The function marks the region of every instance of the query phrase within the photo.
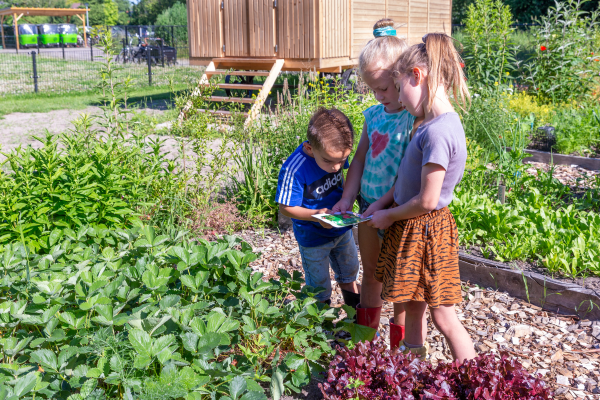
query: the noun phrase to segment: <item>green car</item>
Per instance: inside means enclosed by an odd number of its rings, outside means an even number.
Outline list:
[[[59,34],[59,26],[56,24],[43,24],[38,26],[39,31],[40,45],[45,46],[43,47],[59,46],[60,39]]]
[[[31,47],[37,47],[38,41],[38,30],[36,25],[30,24],[22,24],[18,26],[19,34],[19,45],[24,48]]]
[[[75,24],[61,24],[59,27],[60,42],[66,47],[71,46],[75,47],[77,44],[77,36],[78,32]]]

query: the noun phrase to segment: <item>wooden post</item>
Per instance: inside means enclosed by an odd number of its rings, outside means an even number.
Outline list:
[[[19,42],[18,27],[18,19],[16,13],[14,13],[13,16],[13,23],[15,31],[16,45],[17,53],[20,48]]]
[[[85,14],[81,15],[77,14],[77,18],[78,16],[82,22],[83,26],[84,45],[84,47],[87,47],[87,42],[86,25]]]
[[[6,48],[5,41],[4,31],[3,26],[4,16],[0,16],[0,26],[2,41],[2,48],[4,49]]]

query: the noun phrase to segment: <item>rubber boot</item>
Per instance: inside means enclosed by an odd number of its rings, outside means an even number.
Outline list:
[[[390,318],[390,348],[393,349],[399,347],[400,343],[404,340],[405,336],[405,326],[397,325],[394,322],[394,318]]]
[[[342,294],[343,298],[345,304],[353,308],[356,308],[360,303],[360,294],[341,289]]]
[[[408,354],[409,352],[415,355],[421,359],[424,360],[428,358],[429,352],[429,345],[426,341],[423,346],[416,348],[410,348],[405,345],[403,341],[402,340],[399,344],[399,350],[403,352],[403,354]]]
[[[376,330],[379,328],[381,309],[381,307],[371,308],[362,308],[359,303],[356,308],[357,312],[357,324],[370,327]]]

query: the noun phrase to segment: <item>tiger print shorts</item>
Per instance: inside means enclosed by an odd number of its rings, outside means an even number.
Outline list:
[[[386,230],[375,273],[375,279],[383,283],[382,300],[398,303],[410,301],[422,301],[434,308],[444,305],[456,304],[462,302],[458,258],[458,231],[452,214],[446,207],[412,219],[396,222]]]

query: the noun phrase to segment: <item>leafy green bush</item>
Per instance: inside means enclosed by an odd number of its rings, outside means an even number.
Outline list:
[[[469,4],[463,38],[465,66],[470,85],[480,92],[484,91],[496,83],[496,85],[505,81],[507,77],[514,68],[515,59],[514,54],[516,49],[512,41],[514,29],[509,26],[514,22],[509,8],[500,0],[478,0],[473,4]]]
[[[108,136],[98,137],[85,129],[78,132],[54,136],[37,137],[42,146],[38,148],[29,147],[6,154],[9,170],[0,174],[0,241],[5,242],[23,241],[36,251],[42,249],[49,250],[52,245],[49,241],[50,235],[56,228],[76,230],[82,226],[91,225],[98,229],[130,226],[143,206],[154,204],[166,195],[170,195],[178,191],[180,184],[172,162],[167,160],[160,150],[162,140],[153,140],[146,136],[135,136],[116,138]]]
[[[92,398],[187,399],[222,398],[253,400],[266,399],[264,387],[269,387],[272,398],[277,400],[285,390],[297,391],[310,380],[311,374],[324,370],[326,355],[332,352],[329,341],[337,311],[317,302],[310,287],[301,288],[302,281],[298,272],[291,276],[281,269],[280,280],[264,282],[262,274],[253,273],[247,265],[256,258],[248,244],[228,235],[217,243],[184,241],[182,232],[158,236],[151,226],[137,226],[130,230],[107,230],[103,241],[97,241],[98,231],[84,226],[76,232],[55,230],[51,234],[53,246],[46,255],[30,253],[22,244],[11,244],[0,247],[0,347],[0,395],[8,399],[49,398],[88,399]]]
[[[588,13],[581,10],[581,5],[589,0],[567,0],[563,2],[556,2],[556,7],[550,7],[547,14],[539,19],[540,26],[533,29],[537,43],[536,55],[526,66],[527,75],[525,80],[531,85],[530,90],[547,101],[564,102],[573,99],[581,99],[589,93],[597,82],[598,75],[594,73],[594,52],[592,36],[598,22],[599,11]]]
[[[584,109],[558,109],[552,122],[552,126],[556,128],[556,149],[559,153],[566,154],[576,153],[582,156],[586,156],[600,154],[600,108],[593,109],[588,108]]]

